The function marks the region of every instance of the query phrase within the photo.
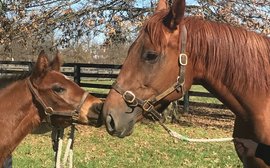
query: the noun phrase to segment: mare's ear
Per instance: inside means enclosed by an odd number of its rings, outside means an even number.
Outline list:
[[[186,3],[185,0],[174,0],[173,4],[168,14],[165,18],[163,22],[164,22],[164,25],[172,31],[174,31],[177,27],[184,17]]]
[[[62,60],[59,52],[58,50],[54,59],[53,59],[50,65],[51,69],[56,71],[60,71],[60,68],[62,64]]]
[[[33,70],[33,72],[31,76],[32,79],[36,79],[45,75],[47,71],[47,69],[49,65],[48,57],[47,56],[44,51],[45,50],[42,50],[39,55],[37,61]]]
[[[155,12],[158,12],[159,11],[168,9],[168,5],[167,0],[159,0],[159,1],[155,10]]]

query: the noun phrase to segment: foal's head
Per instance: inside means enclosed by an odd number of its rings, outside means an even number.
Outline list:
[[[101,100],[91,95],[86,92],[75,83],[69,79],[59,71],[61,66],[59,54],[56,55],[54,59],[50,63],[44,52],[41,52],[38,58],[28,82],[29,87],[33,96],[33,100],[38,108],[39,112],[42,117],[46,117],[44,113],[49,113],[47,115],[54,114],[49,118],[54,126],[64,127],[70,125],[73,121],[77,122],[81,124],[85,124],[96,125],[101,123],[100,116],[100,112]]]
[[[155,13],[148,21],[146,21],[135,42],[131,46],[129,50],[128,55],[124,63],[120,73],[117,79],[117,84],[123,90],[130,91],[138,98],[142,100],[147,100],[158,95],[170,87],[176,82],[179,71],[179,64],[178,60],[179,56],[179,42],[181,31],[180,26],[184,16],[185,2],[184,0],[175,0],[171,10],[167,9],[167,4],[165,0],[160,0]],[[106,121],[106,126],[109,133],[116,136],[121,137],[131,134],[135,122],[142,118],[142,108],[138,106],[133,106],[128,103],[119,92],[115,90],[111,90],[106,100],[103,108],[104,118]],[[155,104],[156,108],[161,111],[172,101],[182,96],[182,91],[174,91]],[[191,83],[187,79],[186,83]],[[190,87],[190,84],[186,86]],[[133,97],[129,94],[128,96]]]

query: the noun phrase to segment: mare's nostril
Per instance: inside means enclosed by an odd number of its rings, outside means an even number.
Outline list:
[[[107,128],[109,131],[110,132],[116,131],[115,130],[115,124],[113,119],[111,115],[108,115],[106,118],[106,122]]]

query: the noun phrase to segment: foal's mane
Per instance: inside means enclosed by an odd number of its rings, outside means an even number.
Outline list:
[[[193,67],[204,65],[206,69],[207,75],[220,80],[228,86],[232,90],[236,90],[244,92],[248,89],[253,89],[256,91],[270,91],[270,38],[244,29],[243,28],[231,26],[227,24],[219,23],[208,21],[195,17],[188,17],[183,20],[181,24],[185,25],[188,33],[187,46],[188,57],[193,61]],[[162,11],[154,14],[145,24],[143,29],[149,36],[151,41],[154,45],[163,48],[167,45],[167,41],[165,39],[164,32],[166,32],[166,28],[162,23],[164,18],[166,17],[167,11]]]
[[[0,77],[0,90],[3,89],[12,83],[17,81],[19,80],[23,80],[30,76],[32,72],[30,71],[24,71],[26,72],[22,72],[18,74],[6,75]]]

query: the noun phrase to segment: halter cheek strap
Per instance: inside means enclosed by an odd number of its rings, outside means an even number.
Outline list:
[[[153,98],[147,100],[143,100],[139,98],[137,98],[133,92],[128,90],[129,91],[125,91],[116,81],[112,84],[112,88],[120,94],[121,94],[123,98],[128,105],[129,106],[139,106],[146,112],[150,112],[157,120],[161,119],[161,114],[157,112],[154,108],[154,105],[161,100],[170,94],[175,91],[180,92],[181,90],[182,96],[185,94],[184,88],[185,80],[185,74],[186,66],[188,62],[188,58],[186,54],[187,31],[185,26],[182,27],[182,28],[180,40],[181,40],[180,45],[180,53],[178,58],[179,68],[179,74],[175,83],[170,87],[160,94]]]
[[[79,113],[82,106],[89,94],[88,92],[84,92],[83,96],[82,97],[78,106],[74,110],[68,111],[55,111],[51,106],[47,106],[45,102],[42,99],[36,88],[35,88],[30,80],[30,78],[28,78],[27,81],[28,86],[33,96],[43,108],[44,109],[44,113],[46,118],[46,121],[51,124],[52,124],[51,119],[52,116],[56,116],[71,117],[73,122],[77,122],[79,117]]]
[[[185,76],[186,66],[188,62],[188,58],[186,54],[186,48],[187,34],[187,30],[185,26],[182,27],[182,28],[180,40],[181,40],[179,48],[180,48],[180,53],[178,58],[179,68],[179,74],[176,81],[173,85],[163,92],[157,96],[151,99],[151,102],[154,104],[167,96],[176,90],[178,92],[180,92],[181,90],[182,96],[185,94],[184,86],[185,82]]]

